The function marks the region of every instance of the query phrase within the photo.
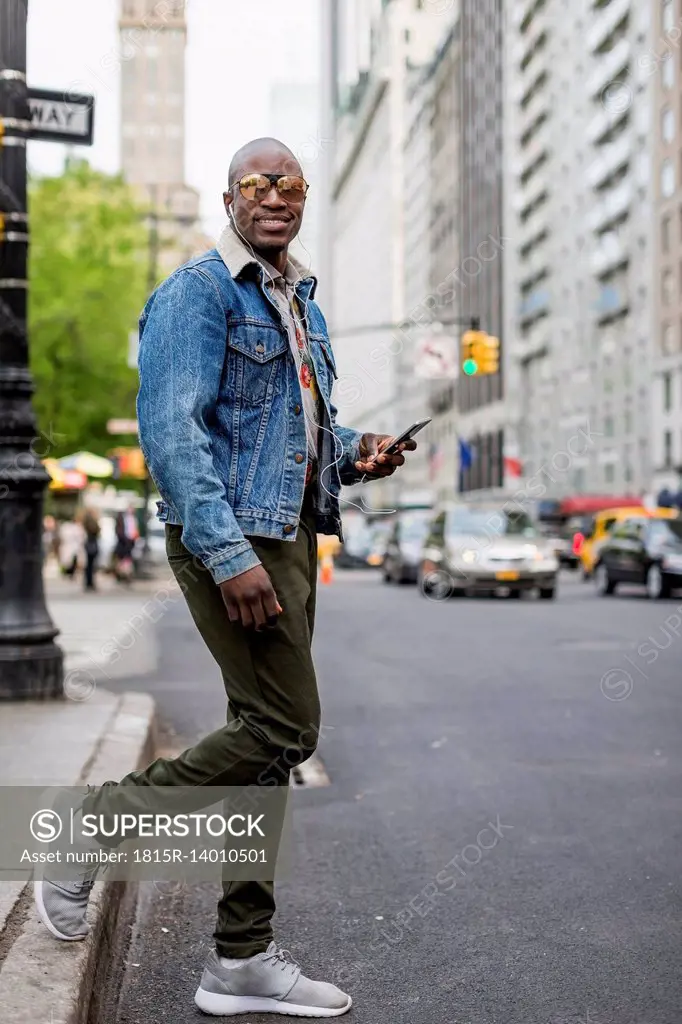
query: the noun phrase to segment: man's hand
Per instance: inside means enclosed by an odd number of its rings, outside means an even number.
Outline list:
[[[355,463],[355,467],[368,477],[386,477],[392,475],[397,467],[402,466],[406,460],[402,454],[404,450],[414,451],[417,446],[416,441],[412,440],[401,443],[398,452],[392,455],[384,455],[380,454],[390,443],[393,439],[392,435],[364,433],[361,438],[359,447],[361,459]]]
[[[221,594],[231,622],[241,622],[244,627],[254,627],[258,632],[267,626],[276,626],[278,616],[283,611],[268,574],[261,564],[220,584]]]

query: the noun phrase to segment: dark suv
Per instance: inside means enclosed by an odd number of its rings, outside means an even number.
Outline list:
[[[595,584],[599,593],[605,595],[613,594],[619,583],[633,583],[645,586],[650,597],[659,598],[669,597],[673,589],[682,588],[682,519],[651,519],[634,518],[626,520],[614,527],[609,539],[601,549],[599,562],[594,571]]]

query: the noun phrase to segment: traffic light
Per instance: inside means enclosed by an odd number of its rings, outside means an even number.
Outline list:
[[[478,364],[478,372],[487,375],[499,373],[499,351],[500,343],[498,338],[487,335],[486,334],[482,343],[479,356],[477,360]]]
[[[480,361],[482,354],[482,342],[485,336],[482,331],[469,330],[464,333],[462,337],[461,356],[461,367],[464,374],[468,376],[473,376],[480,372]]]

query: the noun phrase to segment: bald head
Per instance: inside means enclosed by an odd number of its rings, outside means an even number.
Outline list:
[[[292,151],[281,141],[271,138],[259,138],[247,143],[234,156],[230,164],[228,190],[222,194],[226,209],[238,233],[256,253],[261,253],[265,259],[281,271],[286,264],[288,247],[299,231],[305,206],[305,187],[280,187],[276,179],[286,176],[303,177],[300,163]],[[257,190],[241,189],[235,185],[246,175],[268,176],[271,184],[267,191],[267,182]]]
[[[280,163],[271,173],[294,174],[302,174],[301,165],[292,151],[284,143],[274,138],[264,137],[249,141],[235,153],[230,164],[228,175],[230,187],[246,173],[256,169],[250,165],[253,158],[259,161],[261,157],[271,158]]]

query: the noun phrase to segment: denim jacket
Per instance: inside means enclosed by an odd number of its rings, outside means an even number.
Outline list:
[[[307,442],[300,387],[287,333],[278,310],[263,287],[262,268],[227,229],[216,248],[184,264],[152,293],[140,318],[138,419],[141,445],[149,470],[163,499],[159,504],[158,519],[183,526],[182,544],[208,568],[218,584],[261,563],[246,535],[295,541],[305,485]],[[324,318],[313,297],[317,281],[311,277],[300,279],[295,289],[306,314],[308,338],[324,409],[315,504],[318,532],[342,536],[338,497],[341,484],[357,483],[360,432],[338,426],[331,393],[337,371]]]

